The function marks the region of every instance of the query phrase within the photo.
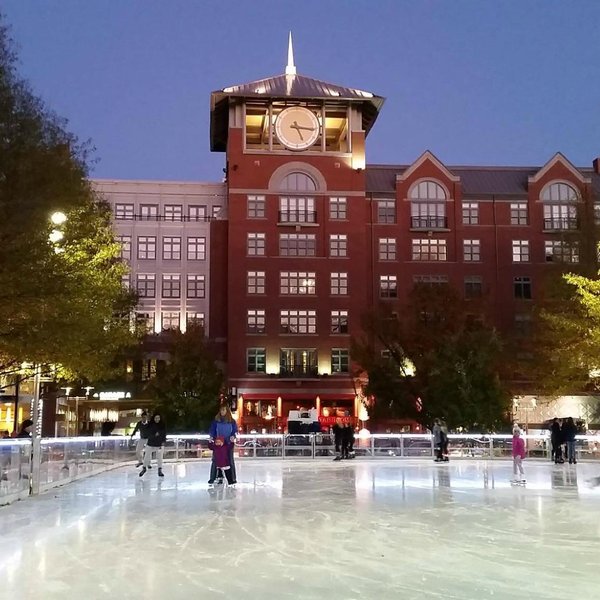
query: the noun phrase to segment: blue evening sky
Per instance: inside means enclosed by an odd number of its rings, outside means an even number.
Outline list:
[[[368,163],[410,163],[427,148],[447,164],[541,165],[558,150],[579,166],[588,166],[600,152],[600,0],[228,0],[3,0],[2,7],[20,49],[21,72],[54,110],[69,120],[71,129],[82,139],[91,138],[97,150],[94,177],[216,181],[221,178],[225,155],[209,151],[209,97],[212,90],[284,72],[288,30],[292,28],[298,73],[340,84],[368,90],[388,98],[367,143]]]

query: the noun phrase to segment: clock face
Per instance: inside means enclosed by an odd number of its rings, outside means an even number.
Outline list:
[[[278,116],[275,125],[275,132],[280,143],[289,149],[294,150],[305,150],[314,144],[318,138],[320,133],[320,124],[315,114],[311,110],[298,106],[296,107],[290,107],[282,111]]]

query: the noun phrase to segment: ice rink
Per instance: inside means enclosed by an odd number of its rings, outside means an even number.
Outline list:
[[[526,461],[527,486],[511,487],[512,466],[510,462],[457,461],[442,465],[423,460],[356,460],[337,463],[328,460],[294,461],[238,461],[238,485],[234,488],[208,489],[208,462],[167,464],[165,481],[158,480],[156,467],[140,480],[134,467],[123,468],[58,488],[45,494],[0,509],[0,598],[13,600],[190,599],[214,598],[330,600],[426,599],[539,598],[546,600],[600,597],[600,486],[600,463],[583,463],[573,467]]]

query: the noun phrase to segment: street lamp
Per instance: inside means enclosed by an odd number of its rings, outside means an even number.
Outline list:
[[[66,215],[62,212],[60,211],[56,211],[51,215],[50,220],[54,225],[60,225],[64,224],[67,220],[67,219]]]

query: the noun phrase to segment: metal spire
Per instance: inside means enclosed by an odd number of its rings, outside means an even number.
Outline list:
[[[288,49],[288,58],[287,65],[285,71],[285,75],[296,75],[296,67],[294,63],[293,48],[292,37],[292,33],[290,30],[289,34]]]

